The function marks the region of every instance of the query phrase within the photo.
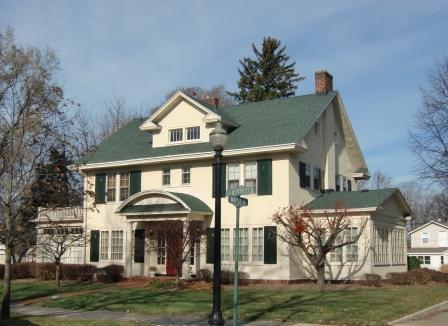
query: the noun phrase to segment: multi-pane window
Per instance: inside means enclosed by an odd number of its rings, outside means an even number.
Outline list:
[[[195,263],[195,243],[196,245],[195,239],[191,238],[193,239],[190,239],[190,265],[194,265]]]
[[[264,246],[263,248],[264,239],[263,228],[253,228],[252,231],[252,261],[255,262],[262,262],[264,258]]]
[[[313,186],[314,190],[319,191],[321,186],[320,183],[320,169],[316,167],[313,167]]]
[[[107,231],[101,231],[100,238],[100,251],[99,256],[100,260],[108,260],[109,241],[109,232]]]
[[[221,230],[221,260],[226,262],[230,261],[230,229],[226,228],[222,229]]]
[[[120,176],[120,201],[122,201],[126,200],[129,196],[129,186],[130,184],[129,173],[121,173]]]
[[[181,128],[177,128],[179,129],[175,129],[169,130],[170,143],[171,142],[179,142],[183,140],[183,129]]]
[[[234,188],[235,187],[239,185],[240,177],[240,165],[238,164],[229,164],[228,169],[228,189]]]
[[[159,231],[158,233],[157,240],[157,264],[162,265],[166,263],[166,239],[165,234],[163,231]]]
[[[339,247],[330,252],[330,262],[341,262],[342,260],[342,247]],[[342,235],[338,235],[335,240],[334,245],[340,245],[342,242]]]
[[[386,228],[374,228],[374,263],[377,264],[388,264],[389,262],[389,230]]]
[[[239,231],[239,261],[243,262],[247,262],[249,259],[249,229],[247,228],[240,228]],[[234,241],[234,247],[233,256],[235,259],[236,255],[236,229],[234,229],[233,239]]]
[[[336,175],[335,178],[335,186],[336,190],[335,188],[336,191],[340,191],[341,187],[340,186],[340,179],[341,179],[339,175]]]
[[[358,260],[358,246],[357,242],[352,244],[346,246],[346,261],[351,262],[357,262]],[[351,241],[355,240],[358,235],[358,228],[356,227],[351,227],[346,230],[346,241]]]
[[[171,169],[169,168],[164,168],[162,171],[162,185],[170,185],[171,181]]]
[[[404,230],[401,230],[397,229],[392,231],[391,236],[391,241],[392,259],[392,263],[399,264],[404,263],[405,261],[405,251],[404,234]]]
[[[306,185],[309,189],[311,186],[311,179],[312,169],[311,165],[306,164],[305,169],[305,175]]]
[[[116,200],[116,174],[108,174],[107,177],[107,188],[106,192],[107,196],[107,200],[108,202],[112,202]]]
[[[196,127],[192,127],[186,128],[187,141],[188,140],[193,140],[200,139],[200,127],[198,126]]]
[[[418,256],[418,257],[420,264],[426,265],[430,265],[431,263],[431,256]]]
[[[191,171],[190,167],[183,167],[182,170],[182,184],[190,184],[191,182]]]
[[[255,162],[248,162],[244,164],[244,185],[250,188],[250,193],[254,194],[255,193],[257,192],[257,163]]]
[[[112,231],[111,234],[111,260],[122,260],[123,258],[123,233],[122,229],[117,231]]]
[[[429,234],[426,232],[422,232],[421,235],[421,242],[425,244],[427,244],[429,241]]]
[[[347,183],[347,179],[346,177],[342,177],[343,190],[344,192],[348,190]]]

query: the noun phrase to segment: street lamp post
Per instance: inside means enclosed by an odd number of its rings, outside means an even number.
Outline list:
[[[221,305],[221,175],[222,153],[228,137],[227,133],[220,122],[218,122],[214,130],[209,134],[209,139],[215,152],[213,165],[215,172],[215,186],[214,190],[215,200],[215,212],[214,216],[215,220],[214,231],[214,258],[213,281],[213,306],[209,321],[209,325],[224,325],[225,322],[222,316]]]

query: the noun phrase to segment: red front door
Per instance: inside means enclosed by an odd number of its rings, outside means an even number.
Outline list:
[[[171,241],[167,240],[167,249],[166,253],[167,257],[166,260],[166,275],[172,276],[176,275],[176,260],[181,260],[181,244],[177,241],[173,240]],[[182,271],[180,267],[179,276],[182,276]]]

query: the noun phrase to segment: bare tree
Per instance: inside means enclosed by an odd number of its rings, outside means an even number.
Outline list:
[[[186,94],[193,97],[201,99],[206,97],[215,98],[219,99],[219,106],[228,106],[237,104],[234,98],[228,94],[226,90],[225,85],[222,84],[208,88],[203,88],[195,86],[185,87],[180,87],[173,90],[167,93],[166,97],[167,101],[172,95],[178,91],[181,91]]]
[[[358,183],[358,188],[361,189],[365,189],[376,190],[381,189],[388,188],[393,186],[392,179],[392,178],[380,170],[373,172],[373,174],[369,180],[360,180]]]
[[[167,220],[156,224],[153,230],[155,235],[159,235],[163,236],[163,241],[165,242],[166,254],[172,261],[174,266],[177,286],[180,286],[180,277],[182,274],[182,267],[183,263],[188,262],[195,247],[200,249],[204,233],[201,222],[187,220],[183,221],[178,219],[173,220]],[[153,237],[148,240],[145,245],[148,252],[153,253],[157,253],[159,248],[157,239]]]
[[[54,263],[56,267],[56,282],[58,287],[60,286],[61,266],[62,260],[67,253],[73,248],[80,247],[84,247],[87,242],[87,235],[85,231],[82,227],[72,225],[66,222],[62,219],[52,219],[51,216],[56,210],[48,210],[44,209],[38,214],[40,215],[39,219],[38,234],[35,247],[39,256]],[[77,210],[70,210],[71,212],[79,212],[80,216],[76,216],[76,213],[71,216],[73,218],[83,218],[82,209]]]
[[[316,271],[317,277],[317,284],[323,286],[325,283],[325,271],[326,257],[328,253],[339,250],[343,247],[357,243],[364,231],[367,222],[365,219],[358,224],[354,224],[344,208],[339,204],[332,213],[326,213],[320,217],[313,214],[311,210],[297,206],[291,206],[278,209],[273,216],[273,220],[280,228],[277,236],[289,245],[298,248],[302,251]],[[351,253],[357,257],[358,253]]]
[[[5,33],[0,34],[0,185],[0,205],[2,214],[0,221],[2,230],[0,238],[5,247],[5,265],[4,282],[1,306],[1,318],[10,318],[11,264],[11,258],[13,250],[22,235],[21,206],[35,178],[35,167],[46,161],[49,148],[64,141],[63,132],[68,129],[68,122],[64,113],[67,103],[64,98],[62,89],[54,78],[58,69],[58,61],[53,51],[49,49],[42,50],[34,48],[25,48],[15,44],[12,30],[8,29]]]
[[[414,128],[410,132],[410,146],[418,159],[419,172],[421,177],[432,180],[446,187],[448,184],[448,56],[444,56],[441,60],[437,60],[434,68],[428,73],[428,86],[425,88],[421,88],[422,99],[422,103],[416,115]]]

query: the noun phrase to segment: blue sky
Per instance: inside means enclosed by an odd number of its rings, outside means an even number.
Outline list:
[[[413,117],[420,101],[419,87],[425,85],[426,75],[436,58],[448,53],[448,1],[442,1],[221,1],[43,1],[12,1],[0,0],[0,30],[12,26],[18,43],[40,47],[48,46],[56,50],[61,62],[60,80],[64,83],[67,96],[79,101],[94,114],[100,115],[106,101],[117,96],[124,97],[129,105],[143,105],[152,107],[161,103],[166,93],[176,87],[193,85],[207,87],[223,83],[231,90],[236,88],[238,61],[241,57],[251,55],[250,43],[260,44],[263,37],[267,35],[279,38],[287,47],[287,52],[296,63],[296,71],[307,78],[299,84],[298,94],[313,93],[314,71],[324,68],[333,74],[335,88],[341,92],[347,110],[371,171],[381,169],[398,181],[413,179],[414,159],[407,147],[408,129],[412,127]]]

